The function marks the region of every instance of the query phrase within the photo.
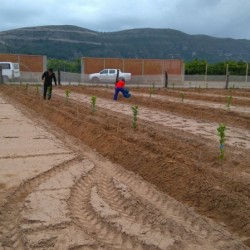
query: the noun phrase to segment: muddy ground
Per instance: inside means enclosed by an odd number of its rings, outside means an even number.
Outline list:
[[[3,85],[0,89],[0,95],[34,121],[38,121],[66,145],[75,154],[74,158],[59,166],[25,181],[13,191],[0,186],[8,195],[2,203],[1,216],[1,240],[3,249],[248,249],[250,243],[250,90],[234,89],[230,92],[225,90],[191,89],[180,90],[176,89],[146,89],[131,88],[132,97],[124,100],[120,94],[118,102],[113,101],[113,89],[81,86],[54,87],[52,100],[44,101],[34,87]],[[58,191],[53,197],[63,197],[65,210],[60,224],[31,213],[37,205],[37,199],[44,200],[43,196],[34,198],[35,190],[46,184],[46,191],[51,192],[60,175],[71,173],[71,185],[68,184],[66,191]],[[226,136],[225,157],[223,161],[219,161],[219,145],[216,129],[221,122],[227,126]],[[139,106],[138,125],[136,129],[132,127],[133,120],[131,106]],[[97,98],[97,107],[94,113],[89,100],[94,94]],[[227,108],[227,98],[231,94],[233,98],[232,104]],[[39,206],[40,211],[50,202],[45,200],[45,204]],[[65,95],[65,90],[70,90],[69,99]],[[81,167],[71,171],[79,163]]]

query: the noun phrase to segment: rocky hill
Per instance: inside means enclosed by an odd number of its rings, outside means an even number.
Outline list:
[[[0,53],[36,54],[45,55],[49,58],[53,58],[70,60],[82,57],[96,57],[119,58],[151,58],[164,59],[181,58],[185,61],[189,61],[195,59],[204,59],[211,63],[230,60],[240,60],[250,62],[250,40],[242,39],[218,38],[202,35],[191,35],[172,29],[134,29],[115,32],[98,32],[76,26],[66,25],[60,26],[45,26],[22,28],[0,32]]]

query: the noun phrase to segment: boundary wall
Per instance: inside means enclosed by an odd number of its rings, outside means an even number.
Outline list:
[[[10,62],[19,63],[20,71],[23,72],[44,72],[46,69],[47,71],[47,57],[45,56],[39,55],[35,55],[15,54],[8,54],[0,53],[0,61],[4,62]]]
[[[182,59],[138,59],[116,58],[102,58],[86,57],[82,57],[81,60],[81,74],[88,74],[100,72],[102,69],[109,68],[115,68],[119,69],[124,72],[128,72],[135,76],[142,75],[161,75],[167,72],[168,74],[184,76],[184,63]]]

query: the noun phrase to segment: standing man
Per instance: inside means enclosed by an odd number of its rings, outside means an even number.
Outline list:
[[[53,71],[53,69],[49,68],[48,71],[45,71],[42,76],[42,80],[44,81],[44,88],[43,97],[45,101],[46,99],[47,91],[48,93],[48,100],[52,99],[51,98],[52,92],[52,80],[54,80],[56,86],[57,84],[57,82],[56,77]]]

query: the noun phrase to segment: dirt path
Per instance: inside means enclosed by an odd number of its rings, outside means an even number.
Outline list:
[[[74,105],[66,104],[64,100],[55,100],[50,103],[37,100],[24,93],[11,93],[20,103],[16,103],[3,94],[0,100],[0,123],[1,133],[0,148],[2,152],[0,158],[0,183],[2,198],[0,217],[0,249],[143,249],[250,249],[241,242],[247,240],[247,237],[239,237],[228,232],[225,223],[217,223],[207,217],[200,215],[193,209],[179,202],[157,188],[136,174],[121,167],[119,162],[129,167],[132,155],[128,149],[132,143],[126,147],[127,142],[118,139],[122,150],[127,148],[124,162],[117,151],[117,164],[102,155],[106,153],[100,150],[101,147],[114,151],[115,141],[110,140],[117,132],[116,128],[111,135],[106,134],[104,139],[95,144],[98,139],[92,135],[106,127],[100,121],[107,125],[106,130],[111,132],[112,124],[108,126],[105,113],[100,119],[91,116],[86,120],[87,113],[79,104],[77,113],[72,112],[76,110]],[[150,168],[156,168],[161,163],[154,160],[154,152],[160,155],[159,148],[155,149],[151,145],[152,152],[142,151],[135,152],[136,147],[132,149],[139,160],[134,167],[148,169],[146,162],[149,161]],[[180,159],[177,163],[181,169],[188,158],[183,150],[184,155],[168,161],[169,166],[175,168],[174,162]],[[80,138],[83,133],[89,133],[85,141],[96,146],[89,149]],[[175,173],[175,183],[179,183],[178,172],[171,173],[169,168],[169,175]],[[49,118],[59,123],[49,123],[44,117]],[[123,131],[123,118],[120,118],[121,134]],[[186,169],[185,178],[188,178],[190,170]],[[127,113],[127,105],[121,105]],[[216,187],[216,193],[220,193],[220,187]],[[97,130],[91,130],[95,123]],[[155,141],[161,142],[154,134]],[[140,138],[139,130],[135,137]],[[196,182],[194,174],[191,181]],[[26,107],[36,108],[35,111]],[[88,125],[88,119],[93,122]],[[75,130],[77,136],[72,136]],[[62,119],[67,116],[71,119]],[[168,155],[164,153],[165,160]],[[197,175],[202,174],[202,169]],[[140,143],[136,146],[141,148]],[[210,175],[206,172],[204,176]],[[142,144],[149,144],[142,141]],[[203,186],[207,185],[204,181]]]

